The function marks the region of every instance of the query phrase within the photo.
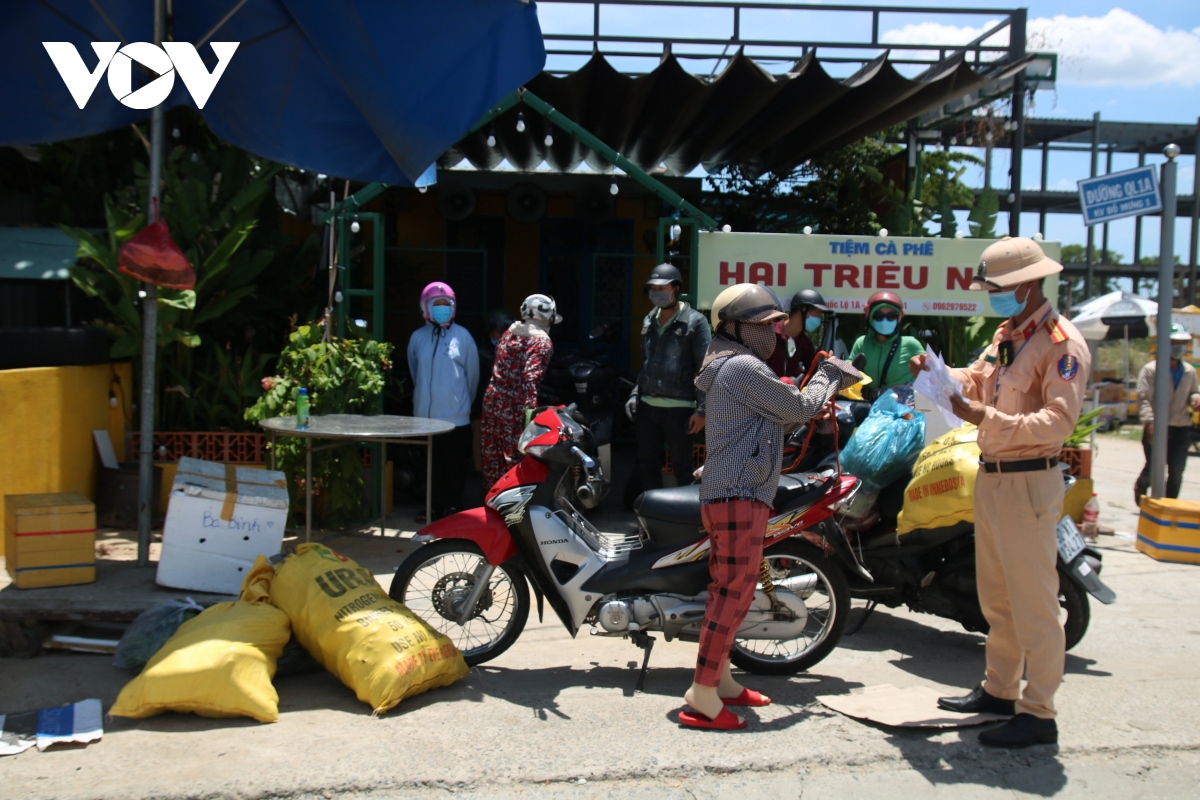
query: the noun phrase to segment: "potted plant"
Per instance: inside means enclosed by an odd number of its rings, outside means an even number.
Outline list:
[[[1065,440],[1063,448],[1059,456],[1059,460],[1067,465],[1067,473],[1077,478],[1084,479],[1090,479],[1092,466],[1092,451],[1088,440],[1094,431],[1098,430],[1104,425],[1095,421],[1103,410],[1098,408],[1081,415],[1072,434]]]
[[[324,339],[322,326],[302,325],[290,335],[288,345],[280,355],[276,374],[261,379],[263,394],[243,415],[252,424],[264,419],[295,414],[299,388],[307,388],[312,415],[376,413],[391,363],[392,344],[362,338]],[[347,447],[314,452],[312,462],[314,513],[322,516],[326,525],[339,525],[363,513],[364,483],[357,448]],[[293,501],[303,495],[306,445],[301,438],[283,437],[274,442],[277,467],[286,473]]]

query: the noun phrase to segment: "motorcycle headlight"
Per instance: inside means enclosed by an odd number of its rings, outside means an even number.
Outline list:
[[[550,432],[551,429],[539,424],[531,422],[522,433],[518,441],[517,449],[521,454],[530,455],[539,455],[546,449],[546,445],[531,446],[531,442],[543,435]]]

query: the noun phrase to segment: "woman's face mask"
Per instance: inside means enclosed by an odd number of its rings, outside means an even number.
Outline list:
[[[648,293],[649,298],[653,305],[658,308],[665,308],[671,306],[674,302],[674,292],[670,289],[663,290],[655,289],[651,289]]]
[[[805,330],[810,333],[816,332],[821,327],[822,321],[821,316],[810,316],[805,319]]]
[[[897,313],[893,311],[876,311],[872,317],[872,328],[879,334],[885,336],[889,336],[895,333],[898,325],[899,317]]]
[[[441,325],[449,323],[453,315],[454,309],[453,305],[446,305],[434,305],[430,307],[430,316],[434,323]]]

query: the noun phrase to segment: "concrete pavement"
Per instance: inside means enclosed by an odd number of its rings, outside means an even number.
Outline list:
[[[812,671],[792,678],[748,678],[777,701],[770,708],[751,710],[748,732],[712,734],[681,729],[674,723],[691,676],[695,645],[658,642],[644,695],[632,693],[641,652],[625,641],[568,636],[556,621],[533,622],[512,650],[458,684],[405,702],[395,711],[378,719],[329,673],[279,679],[281,719],[273,725],[168,714],[145,721],[107,720],[105,739],[86,748],[0,758],[0,783],[8,796],[26,798],[162,798],[430,797],[451,792],[469,797],[744,797],[750,792],[804,798],[850,793],[852,797],[940,796],[1192,797],[1200,780],[1200,584],[1198,567],[1158,563],[1133,550],[1132,482],[1142,464],[1139,444],[1104,436],[1095,471],[1107,523],[1120,535],[1102,538],[1105,580],[1120,596],[1115,606],[1093,603],[1091,628],[1067,661],[1067,676],[1059,696],[1061,745],[1012,754],[981,749],[972,730],[936,731],[894,730],[860,723],[827,710],[814,698],[883,683],[963,690],[978,680],[983,669],[983,639],[941,619],[902,611],[881,612]],[[94,697],[110,705],[129,675],[112,668],[105,657],[57,653],[26,661],[0,661],[0,713]],[[372,570],[385,574],[402,557],[395,539],[373,543]],[[1200,499],[1200,459],[1193,458],[1183,496]]]

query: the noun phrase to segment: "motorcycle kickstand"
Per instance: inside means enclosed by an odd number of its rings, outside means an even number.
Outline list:
[[[635,688],[635,693],[639,693],[643,692],[644,682],[647,674],[650,657],[656,639],[641,631],[634,631],[629,635],[636,647],[644,650],[644,658]]]
[[[861,632],[866,623],[877,607],[877,601],[873,600],[869,600],[861,618],[851,631],[848,631],[844,636],[854,636]]]

